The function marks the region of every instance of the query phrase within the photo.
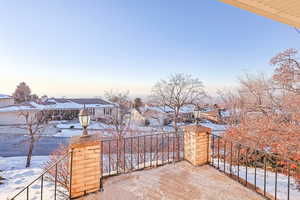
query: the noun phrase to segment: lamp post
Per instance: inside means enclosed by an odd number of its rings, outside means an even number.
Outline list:
[[[80,109],[79,116],[79,121],[81,125],[83,128],[83,133],[81,137],[87,137],[88,135],[87,128],[90,122],[90,116],[87,109],[85,107],[84,105],[84,107],[81,111]]]

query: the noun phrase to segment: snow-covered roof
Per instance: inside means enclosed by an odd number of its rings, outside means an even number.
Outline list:
[[[80,104],[79,101],[75,102],[70,99],[58,99],[50,98],[52,99],[48,99],[43,102],[28,102],[20,104],[13,105],[0,108],[0,112],[11,112],[15,111],[34,110],[77,110],[81,109],[85,106],[87,108],[98,108],[111,107],[109,108],[115,107],[115,105],[102,100],[97,102],[96,101],[92,101],[96,103],[97,104],[92,104],[91,100],[89,104]]]
[[[147,109],[154,110],[160,112],[166,112],[167,113],[172,112],[174,111],[170,108],[166,106],[147,106]]]
[[[174,112],[174,110],[167,106],[148,106],[147,109],[154,110],[161,112],[164,112],[169,113]],[[194,111],[195,107],[194,105],[190,104],[191,105],[186,105],[180,108],[180,113],[192,113]]]
[[[12,96],[4,94],[0,94],[0,99],[7,99],[12,98]]]
[[[13,105],[2,107],[0,109],[0,113],[3,112],[12,112],[21,111],[38,110],[37,108],[33,106],[29,103],[23,103],[21,104]]]
[[[195,106],[191,104],[192,105],[187,105],[180,108],[180,113],[190,113],[194,112],[195,108]]]
[[[80,109],[84,107],[84,106],[87,108],[95,108],[110,107],[114,107],[115,105],[101,99],[91,98],[93,99],[86,99],[88,98],[82,99],[62,99],[50,98],[52,99],[47,99],[45,102],[41,103],[41,109],[51,110],[52,109],[62,109],[60,110],[67,109]],[[40,106],[40,104],[37,105]]]

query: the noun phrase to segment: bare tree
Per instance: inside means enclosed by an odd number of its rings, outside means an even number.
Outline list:
[[[297,58],[298,51],[295,49],[290,48],[278,54],[274,57],[271,59],[270,63],[276,67],[275,72],[273,76],[274,81],[276,82],[279,87],[287,91],[295,93],[300,94],[300,62]]]
[[[122,137],[124,135],[124,131],[128,126],[129,122],[127,118],[126,117],[129,112],[131,107],[131,103],[128,96],[129,94],[129,92],[128,91],[124,92],[115,92],[111,90],[105,92],[105,96],[106,98],[117,106],[117,108],[114,112],[113,111],[109,117],[110,122],[111,122],[114,127],[118,137]]]
[[[175,132],[178,132],[178,128],[177,124],[179,119],[180,111],[181,108],[189,104],[194,104],[199,102],[205,95],[204,88],[202,82],[198,78],[194,78],[190,75],[186,74],[180,74],[176,74],[172,75],[166,80],[161,80],[156,83],[153,88],[151,97],[154,102],[159,105],[166,106],[173,110],[173,114],[174,126]]]
[[[31,161],[31,159],[35,143],[42,137],[42,133],[44,132],[47,127],[48,121],[46,112],[42,111],[35,112],[34,110],[33,112],[27,111],[20,111],[20,116],[24,118],[25,122],[25,129],[27,130],[28,138],[25,139],[25,142],[29,143],[28,150],[26,163],[26,167],[30,167]]]

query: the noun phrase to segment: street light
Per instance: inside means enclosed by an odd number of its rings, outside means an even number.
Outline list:
[[[79,116],[79,121],[81,125],[83,128],[83,133],[81,137],[87,137],[88,135],[87,128],[90,122],[90,117],[88,111],[85,107],[84,105],[84,107],[81,111],[80,109]]]

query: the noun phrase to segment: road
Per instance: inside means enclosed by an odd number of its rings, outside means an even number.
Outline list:
[[[26,156],[26,155],[28,151],[28,143],[27,143],[23,141],[27,138],[23,135],[5,135],[1,134],[0,137],[0,157],[21,156]],[[68,144],[70,138],[62,137],[47,137],[49,136],[41,138],[35,145],[33,151],[33,155],[40,156],[48,155],[52,152],[59,147],[60,144]]]

